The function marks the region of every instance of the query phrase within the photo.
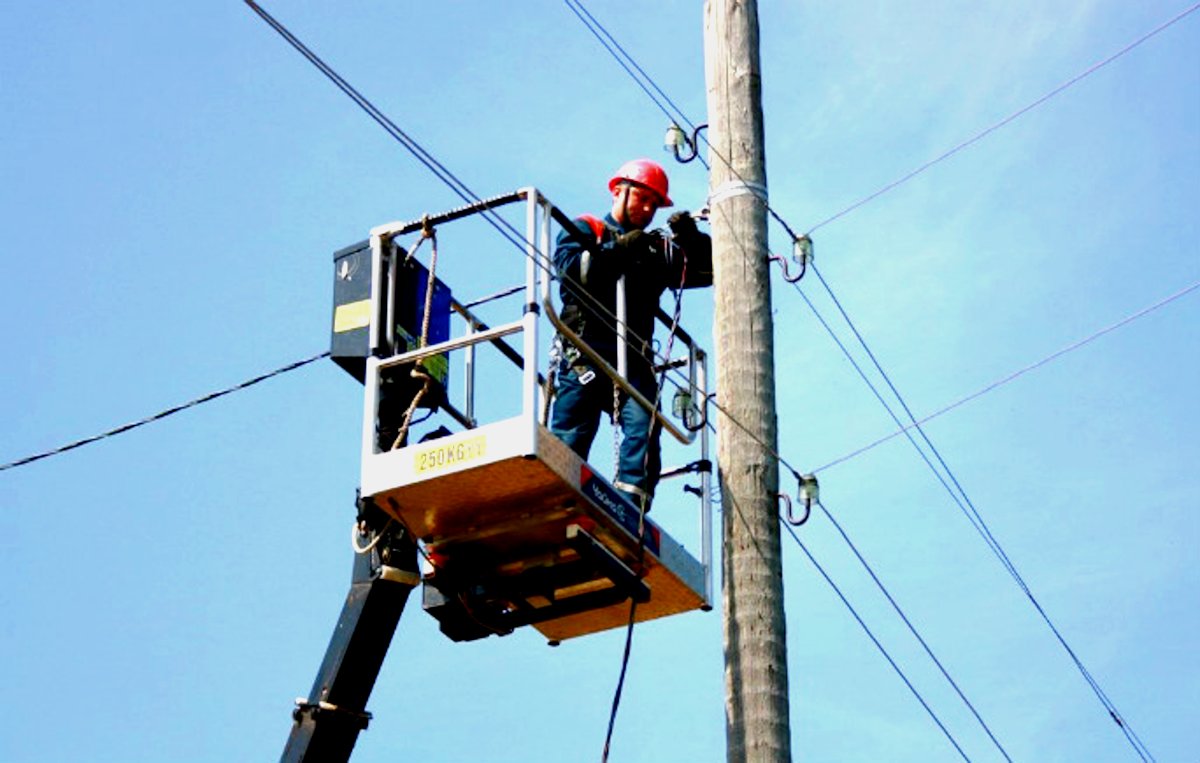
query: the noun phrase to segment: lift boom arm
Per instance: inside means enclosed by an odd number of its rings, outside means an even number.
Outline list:
[[[359,734],[371,721],[366,705],[410,593],[420,579],[417,569],[417,552],[414,543],[391,524],[379,523],[376,516],[374,525],[384,528],[368,532],[369,544],[374,543],[372,550],[356,556],[350,590],[314,683],[307,699],[298,699],[293,715],[294,723],[280,763],[339,763],[349,760]]]

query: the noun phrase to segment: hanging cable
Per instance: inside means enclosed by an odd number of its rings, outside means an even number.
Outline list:
[[[811,475],[802,475],[796,474],[801,486],[800,497],[809,508],[814,503],[818,506],[834,526],[881,591],[889,601],[913,634],[917,639],[962,700],[968,707],[1005,758],[1011,763],[1011,759],[993,733],[942,664],[899,606],[866,560],[841,526],[821,502],[819,498],[819,492],[815,478]],[[781,514],[781,519],[789,532],[809,557],[811,561],[821,569],[808,551],[800,541],[792,527],[804,523],[791,521],[791,500],[785,494],[780,494],[781,499],[785,499],[788,509],[786,514]],[[821,570],[822,574],[828,583],[832,586],[870,637],[870,632],[831,579]],[[892,665],[900,674],[903,679],[905,677],[893,661]],[[786,466],[786,462],[776,454],[782,464]],[[871,635],[872,640],[879,646],[878,641]],[[715,432],[715,426],[709,424],[710,428]],[[888,656],[889,663],[893,660]],[[926,704],[927,711],[931,712]],[[904,683],[908,684],[907,678]],[[913,686],[909,685],[910,691]]]
[[[895,661],[851,604],[841,590],[815,558],[788,523],[784,522],[782,526],[786,529],[798,546],[828,584],[834,591],[847,609],[914,696],[964,760],[971,761],[963,749]]]
[[[28,463],[59,453],[76,448],[89,443],[94,442],[100,439],[124,432],[150,422],[156,420],[160,419],[179,411],[210,400],[215,399],[215,398],[246,387],[256,383],[263,380],[287,371],[292,370],[308,363],[310,363],[320,358],[327,357],[330,353],[326,352],[319,355],[309,359],[287,366],[269,374],[264,375],[260,377],[256,377],[256,378],[222,391],[205,396],[189,402],[189,403],[184,404],[160,413],[137,422],[121,427],[115,429],[97,436],[76,442],[48,452],[36,455],[31,457],[7,464],[0,466],[0,470],[2,470],[10,468]],[[1196,7],[1200,7],[1199,5],[1194,7],[1175,19],[1171,22],[1156,30],[1152,33],[1141,40],[1137,41],[1134,45],[1138,44],[1154,34],[1168,26],[1175,21],[1179,20],[1182,16],[1187,14],[1196,9]],[[1125,726],[1114,711],[1114,720],[1120,725]],[[1103,62],[1094,68],[1098,68],[1102,66],[1118,56],[1113,56],[1113,57]],[[256,4],[247,0],[248,4],[250,4],[256,11],[260,10]],[[626,649],[626,654],[625,661],[627,662],[628,659],[629,643],[627,640]],[[622,671],[621,682],[623,683],[625,668],[625,663],[622,667]],[[1003,124],[1002,122],[1001,124],[994,126],[984,133],[989,132],[994,129],[995,129]],[[436,174],[438,174],[436,169],[428,164],[425,165],[430,168]],[[958,147],[949,153],[953,153],[968,144],[963,145]],[[723,409],[720,409],[728,418],[729,416],[728,412]],[[790,233],[791,231],[781,219],[779,221],[784,224],[785,229],[789,230]],[[1077,78],[1080,79],[1087,74],[1092,73],[1089,71]],[[1032,367],[1019,372],[1018,374],[1023,373],[1028,370],[1032,370]],[[1009,121],[1016,116],[1019,116],[1019,113],[1010,118],[1005,122]],[[969,142],[973,142],[978,139],[978,137],[983,137],[982,133],[981,135],[971,141]],[[942,158],[947,158],[944,156],[934,161],[941,161]],[[955,407],[962,403],[960,402],[950,407]],[[915,422],[912,426],[916,426],[921,422]],[[458,180],[451,175],[449,177],[456,181]],[[618,697],[614,698],[616,703],[619,699],[619,692]],[[661,396],[661,385],[660,383],[659,392]],[[444,170],[439,163],[435,166],[440,167]],[[1116,55],[1120,55],[1128,51],[1122,51],[1122,53]],[[816,227],[820,227],[820,225],[824,225],[826,223],[822,223]],[[1012,379],[1005,379],[1003,383]],[[940,415],[943,411],[942,411],[934,415]],[[983,393],[981,392],[976,394],[975,396]],[[1065,89],[1066,86],[1062,86],[1064,87],[1059,89]],[[826,221],[827,222],[831,222],[833,219]],[[933,418],[931,416],[924,420],[928,420],[928,418]],[[1093,688],[1099,689],[1099,687],[1097,686]],[[1067,84],[1073,84],[1074,80],[1072,82]],[[428,318],[428,309],[426,314]],[[1078,666],[1081,668],[1084,666],[1080,665]],[[615,702],[614,704],[614,713],[615,711]],[[1041,611],[1040,605],[1038,610]],[[631,613],[631,621],[632,619],[632,611]],[[468,194],[470,189],[467,189]],[[1025,109],[1032,108],[1032,106]],[[419,160],[421,158],[418,154]],[[998,384],[993,386],[1000,386]],[[868,202],[871,199],[867,199]],[[1066,645],[1064,641],[1064,647]],[[1133,46],[1132,44],[1130,50]],[[1037,105],[1036,103],[1032,105]],[[823,510],[825,508],[822,506]],[[931,163],[930,167],[933,164]],[[503,231],[500,232],[503,234]],[[986,389],[983,391],[987,391]],[[949,154],[945,155],[948,156]],[[606,749],[607,751],[607,744]],[[639,69],[640,72],[640,66]],[[462,187],[465,188],[465,186]],[[989,733],[990,736],[990,730]],[[1019,112],[1022,113],[1024,112]],[[1069,348],[1072,349],[1074,348]],[[940,456],[939,459],[940,461]],[[807,549],[806,552],[807,554]],[[890,600],[890,595],[889,598]],[[1036,601],[1035,604],[1036,606]],[[1044,612],[1043,615],[1044,617]],[[1069,646],[1068,649],[1069,651]],[[965,696],[964,699],[965,701]],[[993,739],[994,741],[994,736]],[[814,229],[815,230],[815,226]]]
[[[278,21],[252,0],[243,1],[290,45],[310,62],[392,137],[403,146],[441,181],[467,204],[484,204],[483,199],[476,194],[462,181],[405,132]],[[483,214],[486,220],[524,256],[532,258],[537,266],[615,327],[617,320],[613,313],[593,298],[570,277],[561,277],[542,261],[544,254],[534,247],[532,252],[527,250],[528,244],[521,233],[511,223],[485,204]],[[639,342],[645,341],[626,326],[628,336]]]
[[[915,628],[841,526],[820,501],[815,478],[811,475],[797,475],[801,485],[800,498],[809,506],[815,502],[835,527],[882,592],[953,688],[973,714],[1005,758],[1011,763],[1011,759],[982,718],[920,634]],[[788,531],[841,599],[861,626],[909,688],[942,729],[944,733],[948,733],[896,664],[883,648],[837,586],[820,566],[801,542],[792,527],[804,522],[793,522],[791,518],[792,500],[785,494],[779,494],[780,499],[785,501],[787,513],[781,513],[780,518]],[[716,427],[709,422],[709,428],[715,433]],[[786,461],[777,456],[782,464],[786,466]],[[736,424],[736,419],[729,419]]]
[[[580,20],[631,78],[673,124],[677,118],[661,103],[660,97],[668,102],[678,115],[687,121],[686,117],[683,113],[644,71],[637,63],[578,0],[564,0],[565,4]],[[634,72],[634,68],[644,78],[644,82]],[[658,93],[658,97],[650,91],[651,87]],[[695,128],[689,121],[689,126]],[[625,55],[624,60],[620,54]]]
[[[53,456],[132,430],[182,411],[246,388],[330,356],[330,352],[326,351],[308,358],[288,364],[275,370],[252,378],[231,387],[204,395],[182,404],[177,405],[147,417],[71,443],[43,452],[0,465],[0,471],[23,466]]]
[[[985,135],[1011,121],[1032,108],[1036,106],[1065,89],[1079,80],[1085,77],[1118,57],[1142,42],[1171,25],[1200,7],[1200,2],[1197,5],[1190,8],[1141,38],[1128,46],[1123,50],[1094,66],[1090,69],[1057,89],[1029,106],[981,133],[977,136],[969,141],[955,148],[948,152],[943,156],[928,164],[928,166],[932,166],[935,163],[949,157],[949,156],[985,136]],[[1115,708],[1107,698],[1086,669],[1078,659],[1054,626],[1036,601],[1028,591],[1021,580],[1017,580],[1022,587],[1029,595],[1031,600],[1047,622],[1056,636],[1068,652],[1086,679],[1108,710],[1110,715],[1118,725],[1134,747],[1145,760],[1145,755],[1148,755],[1148,751],[1146,751],[1144,746],[1124,721],[1120,717]],[[576,14],[600,40],[600,37],[595,28],[593,28],[593,24],[600,29],[607,38],[614,43],[616,48],[620,50],[631,62],[633,61],[632,57],[622,48],[616,42],[612,35],[607,32],[591,14],[586,11],[578,0],[567,0],[568,5]],[[626,64],[622,62],[620,58],[611,46],[605,43],[602,38],[601,41],[605,48],[612,54],[631,77],[635,79],[642,88],[656,105],[667,114],[669,119],[671,115],[658,99],[653,96],[649,91],[637,78]],[[963,497],[967,500],[971,510],[968,516],[973,515],[978,522],[977,529],[985,536],[985,540],[989,540],[990,544],[995,544],[995,539],[991,537],[991,533],[988,530],[982,519],[978,514],[973,505],[970,504],[969,498],[964,494]],[[767,210],[781,225],[788,233],[794,242],[800,239],[781,216],[773,210],[764,197],[763,202]],[[859,203],[855,205],[855,208],[878,196],[903,182],[927,168],[928,167],[922,167],[913,173],[888,187],[876,193]],[[813,227],[809,232],[810,233],[825,224],[848,213],[851,209],[848,209],[829,219]],[[659,88],[653,83],[653,79],[648,76],[641,67],[636,65],[636,62],[633,62],[633,66],[645,77],[647,81],[654,85],[655,90],[658,90],[661,94],[661,88]],[[709,141],[705,139],[706,144],[708,144],[714,155],[717,155],[731,170],[733,169],[729,162],[714,149]],[[945,482],[938,473],[936,469],[934,469],[935,474],[937,474],[939,479],[947,489],[954,498],[954,493]],[[590,24],[576,9],[576,5],[579,7],[591,22]],[[948,474],[949,472],[948,467],[945,467],[944,461],[935,450],[935,455],[937,455],[939,462],[942,462],[943,468],[947,468]],[[959,489],[960,492],[962,492],[961,486],[959,485],[957,480],[950,474],[951,479]],[[749,430],[731,417],[729,418],[737,423],[738,423],[740,428],[741,428],[749,434]],[[1003,558],[1002,561],[1007,559],[1007,556],[1003,554],[1002,549],[998,549],[998,544],[994,550],[999,551]],[[758,440],[760,444],[769,450],[773,450],[761,442],[761,438],[755,437],[753,439]],[[687,120],[685,115],[681,115],[690,126],[691,122]],[[799,478],[799,475],[793,469],[793,473]],[[740,174],[738,178],[745,182],[745,178],[740,178]],[[738,174],[735,169],[733,174],[737,175]],[[924,459],[925,457],[923,451],[921,451]],[[677,106],[675,111],[680,111]],[[805,234],[805,238],[807,238],[809,234]],[[842,311],[844,317],[846,317],[844,311]],[[959,503],[961,509],[963,508],[961,503]],[[783,463],[782,458],[779,462]],[[855,330],[856,335],[859,333]],[[869,348],[867,353],[870,354]],[[932,445],[930,442],[930,446],[932,449]],[[975,520],[971,523],[975,524]],[[1015,569],[1011,571],[1015,573]],[[923,432],[921,437],[924,437]],[[919,446],[917,451],[920,451]],[[673,107],[675,105],[671,102]],[[889,386],[891,386],[890,381],[889,382]],[[824,283],[823,279],[820,280]],[[919,427],[916,428],[920,431]],[[958,502],[957,498],[954,499]],[[841,309],[839,304],[839,310]],[[819,272],[818,277],[820,278]],[[847,316],[847,321],[849,320]]]
[[[813,313],[857,373],[896,424],[903,428],[904,424],[837,334],[797,284],[792,284]],[[905,433],[910,442],[938,480],[948,492],[975,529],[988,541],[988,535],[968,510],[924,451],[909,432]]]
[[[601,763],[607,763],[616,719],[628,666],[636,617],[637,599],[631,598],[625,641],[618,681],[612,702],[601,759]],[[675,306],[666,348],[663,354],[667,361],[658,379],[653,410],[658,410],[666,377],[681,312],[681,296],[687,276],[686,250],[681,250],[683,256],[679,286],[673,289],[675,296]],[[645,522],[651,496],[643,485],[639,503],[638,540],[637,562],[639,566],[643,563],[645,547]],[[650,447],[655,447],[654,432],[657,423],[651,410],[648,417],[647,448],[643,456],[642,475],[648,475]],[[666,239],[663,246],[673,246],[670,239]],[[619,462],[619,452],[616,456]]]
[[[731,163],[700,131],[677,104],[669,98],[653,79],[619,43],[607,29],[585,8],[580,0],[564,0],[565,4],[570,8],[609,53],[660,110],[674,123],[681,120],[693,130],[693,135],[702,139],[713,155],[742,183],[748,182]],[[764,193],[760,198],[767,211],[788,234],[793,242],[800,238],[787,222],[768,202]],[[638,72],[648,85],[643,83],[633,71]],[[701,158],[701,162],[707,170],[710,165]],[[663,102],[664,100],[674,111],[674,115]],[[658,96],[650,92],[650,88],[657,92]]]
[[[482,199],[457,177],[389,118],[287,29],[253,0],[243,0],[249,7],[290,45],[310,62],[362,110],[463,201],[468,204],[481,203]],[[526,244],[514,227],[488,207],[483,213],[484,218],[502,235],[523,251]]]

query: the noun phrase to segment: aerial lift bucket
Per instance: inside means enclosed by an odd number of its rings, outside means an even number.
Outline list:
[[[653,409],[664,429],[684,443],[699,443],[700,546],[698,559],[627,500],[605,479],[539,422],[539,323],[544,316],[570,341],[579,341],[558,319],[549,297],[552,268],[549,258],[551,220],[573,228],[571,221],[534,189],[527,188],[434,217],[379,226],[356,252],[370,254],[347,278],[347,267],[339,269],[340,291],[354,308],[335,307],[335,347],[338,308],[362,317],[351,331],[361,331],[358,343],[339,364],[361,372],[365,387],[361,480],[362,500],[385,513],[419,544],[423,558],[424,605],[451,639],[468,640],[532,625],[553,643],[627,624],[635,600],[634,620],[642,621],[710,607],[712,587],[710,477],[705,426],[681,427]],[[490,328],[452,297],[443,301],[465,321],[465,334],[452,338],[446,329],[423,347],[401,339],[406,332],[394,323],[395,316],[417,315],[404,300],[416,297],[398,263],[411,264],[395,244],[398,237],[473,214],[496,214],[495,209],[518,201],[526,204],[526,277],[523,314],[515,321]],[[390,443],[379,435],[386,427],[387,381],[418,362],[436,358],[443,375],[436,398],[438,407],[463,428],[430,441]],[[522,408],[518,416],[481,424],[474,419],[475,349],[487,342],[521,368]],[[705,355],[684,331],[686,349],[690,398],[705,400]],[[460,352],[466,356],[462,408],[454,404],[444,382],[446,358]],[[640,397],[617,372],[597,357],[604,371],[631,394]],[[518,333],[523,340],[519,349],[504,340]],[[430,324],[441,325],[444,316],[439,313]],[[655,404],[642,398],[640,402],[650,411]]]

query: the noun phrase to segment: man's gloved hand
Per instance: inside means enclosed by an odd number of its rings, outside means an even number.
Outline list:
[[[662,235],[654,231],[647,231],[635,229],[617,236],[616,241],[617,248],[621,253],[623,262],[627,272],[639,271],[644,273],[647,269],[659,264],[662,258]]]
[[[680,211],[671,215],[668,220],[668,225],[675,237],[682,238],[692,236],[698,232],[697,226],[695,221],[688,211]]]
[[[630,252],[644,248],[649,243],[646,232],[640,229],[635,229],[616,236],[616,244],[617,248]]]

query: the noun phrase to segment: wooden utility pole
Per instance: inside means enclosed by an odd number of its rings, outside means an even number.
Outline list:
[[[730,763],[787,761],[791,759],[786,644],[778,512],[778,464],[771,450],[777,450],[772,314],[767,249],[766,181],[757,6],[755,0],[707,0],[705,7],[705,50],[710,152],[710,222],[714,240],[715,316],[718,402],[738,423],[718,414],[718,447],[723,513],[723,593],[727,739],[727,759]]]

